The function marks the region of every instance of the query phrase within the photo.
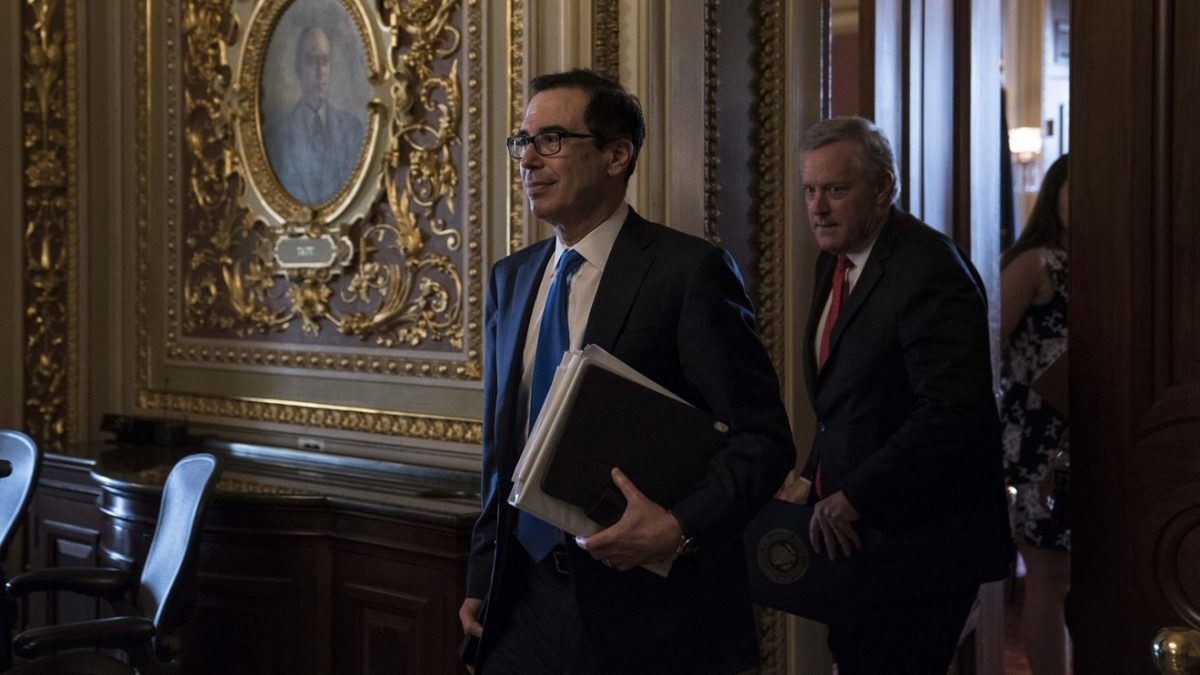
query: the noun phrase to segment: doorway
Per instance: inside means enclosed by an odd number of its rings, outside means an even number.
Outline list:
[[[832,115],[859,114],[874,118],[894,140],[906,192],[903,207],[951,235],[970,255],[987,283],[994,316],[994,349],[999,373],[999,257],[1018,235],[1033,205],[1043,171],[1069,149],[1069,95],[1070,23],[1069,0],[973,0],[969,3],[910,0],[875,1],[829,0],[829,108]],[[974,641],[978,653],[965,655],[955,673],[1030,674],[1020,627],[1028,565],[1016,560],[1013,575],[991,598],[992,625],[983,620],[976,630],[994,632]],[[1036,149],[1021,143],[1036,141]]]

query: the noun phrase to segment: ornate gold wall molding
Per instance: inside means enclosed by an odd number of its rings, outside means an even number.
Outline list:
[[[508,53],[509,103],[507,121],[508,133],[516,133],[523,116],[527,100],[526,83],[533,74],[527,72],[526,53],[527,39],[526,0],[507,0],[508,27]],[[616,79],[620,78],[620,0],[592,0],[592,69]],[[529,218],[518,165],[511,162],[509,169],[507,254],[526,246],[532,233],[526,230]]]
[[[718,193],[720,188],[719,169],[718,90],[720,82],[718,76],[719,55],[718,42],[720,30],[717,14],[719,0],[706,0],[704,10],[704,143],[705,147],[704,188],[704,230],[706,238],[715,244],[720,245],[720,236],[717,227],[720,215],[718,204]]]
[[[364,63],[365,82],[354,82],[367,106],[364,141],[339,189],[332,192],[313,191],[309,176],[336,171],[336,161],[322,171],[296,175],[292,146],[271,140],[287,132],[301,105],[272,119],[271,98],[282,99],[293,92],[274,93],[279,84],[268,77],[271,68],[287,73],[300,27],[315,19],[288,17],[302,5],[278,0],[216,4],[197,0],[183,3],[182,110],[173,126],[183,128],[186,186],[179,234],[168,231],[169,240],[182,242],[180,298],[168,300],[183,307],[168,336],[169,357],[188,360],[196,351],[182,346],[184,337],[234,339],[240,343],[283,342],[352,348],[361,343],[420,352],[461,351],[464,343],[461,249],[464,237],[456,209],[460,168],[455,162],[464,105],[458,72],[462,34],[451,20],[461,7],[458,0],[413,3],[385,0],[379,17],[358,0],[338,0],[343,13],[327,11],[318,26],[335,36],[339,17],[345,28],[337,41],[331,36],[333,62]],[[455,368],[424,359],[392,357],[385,371],[476,379],[482,374],[478,356]],[[306,368],[357,363],[357,359],[319,358],[298,361]],[[325,127],[356,115],[333,108]],[[478,331],[466,336],[478,355]],[[324,335],[326,326],[341,334]],[[382,20],[388,30],[375,30]]]
[[[593,16],[592,27],[593,42],[592,49],[592,68],[597,71],[614,79],[620,79],[620,0],[593,0],[592,7]]]
[[[525,84],[526,76],[525,51],[526,39],[525,6],[524,0],[508,0],[509,33],[508,37],[509,57],[508,62],[509,100],[507,126],[510,134],[516,132],[523,117],[525,105]],[[525,227],[526,220],[524,194],[518,167],[515,162],[510,162],[508,166],[509,175],[508,216],[508,254],[516,251],[524,245],[526,236]]]
[[[786,312],[785,278],[786,222],[784,195],[788,187],[785,183],[787,157],[784,132],[787,123],[785,78],[786,58],[785,9],[783,0],[757,0],[755,7],[757,14],[756,146],[756,206],[759,228],[757,235],[759,280],[757,292],[760,335],[778,372],[784,373],[786,347],[784,343]],[[759,608],[760,648],[763,675],[781,675],[787,672],[787,621],[784,613],[768,608]]]
[[[458,418],[400,413],[340,406],[305,404],[279,400],[247,398],[228,398],[169,393],[144,390],[138,393],[138,407],[146,409],[161,409],[194,415],[201,415],[347,431],[407,437],[420,440],[444,441],[478,445],[482,439],[482,427],[478,421]]]
[[[759,229],[757,236],[759,285],[758,289],[760,333],[778,372],[783,372],[785,347],[783,337],[785,320],[784,295],[785,210],[784,205],[786,148],[785,139],[786,118],[784,5],[782,0],[757,0],[757,74],[755,111],[757,157],[756,206]]]
[[[77,436],[78,345],[78,159],[75,0],[25,0],[21,18],[24,39],[22,75],[22,120],[24,140],[23,211],[25,338],[24,389],[25,428],[45,451],[60,451]]]
[[[332,10],[346,14],[342,59],[360,52],[365,63],[368,119],[354,168],[340,188],[322,201],[298,197],[279,175],[264,132],[266,72],[279,34],[289,51],[302,40],[278,27],[300,23],[286,14],[308,4],[286,0],[145,0],[137,22],[138,141],[137,306],[138,407],[471,444],[480,440],[479,422],[452,416],[410,414],[377,405],[355,408],[325,403],[319,393],[287,401],[236,395],[236,385],[221,395],[189,391],[188,377],[167,374],[217,366],[240,378],[265,368],[277,378],[309,378],[325,372],[430,380],[478,381],[482,374],[483,164],[483,22],[481,0],[339,0]],[[315,264],[287,264],[282,245],[330,254]]]

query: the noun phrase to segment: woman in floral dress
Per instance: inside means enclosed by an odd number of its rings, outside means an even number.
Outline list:
[[[1004,425],[1005,470],[1012,500],[1011,517],[1015,541],[1026,567],[1022,630],[1032,675],[1060,675],[1067,672],[1063,602],[1069,587],[1070,531],[1061,513],[1052,513],[1053,499],[1065,500],[1063,476],[1056,476],[1055,466],[1065,466],[1069,442],[1066,416],[1051,406],[1034,389],[1034,384],[1067,350],[1067,287],[1068,178],[1067,155],[1063,155],[1047,170],[1035,206],[1016,243],[1001,258],[1001,336],[1004,344],[1001,377],[1001,414]]]

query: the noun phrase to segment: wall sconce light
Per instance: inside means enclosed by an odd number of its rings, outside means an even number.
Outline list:
[[[1009,130],[1008,135],[1009,149],[1021,167],[1022,180],[1021,182],[1023,191],[1037,191],[1036,168],[1035,164],[1039,157],[1043,146],[1042,130],[1038,127],[1019,127]]]

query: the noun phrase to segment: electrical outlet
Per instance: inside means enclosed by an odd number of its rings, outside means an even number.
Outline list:
[[[303,450],[324,451],[325,447],[324,441],[319,439],[303,437],[298,438],[298,448]]]

